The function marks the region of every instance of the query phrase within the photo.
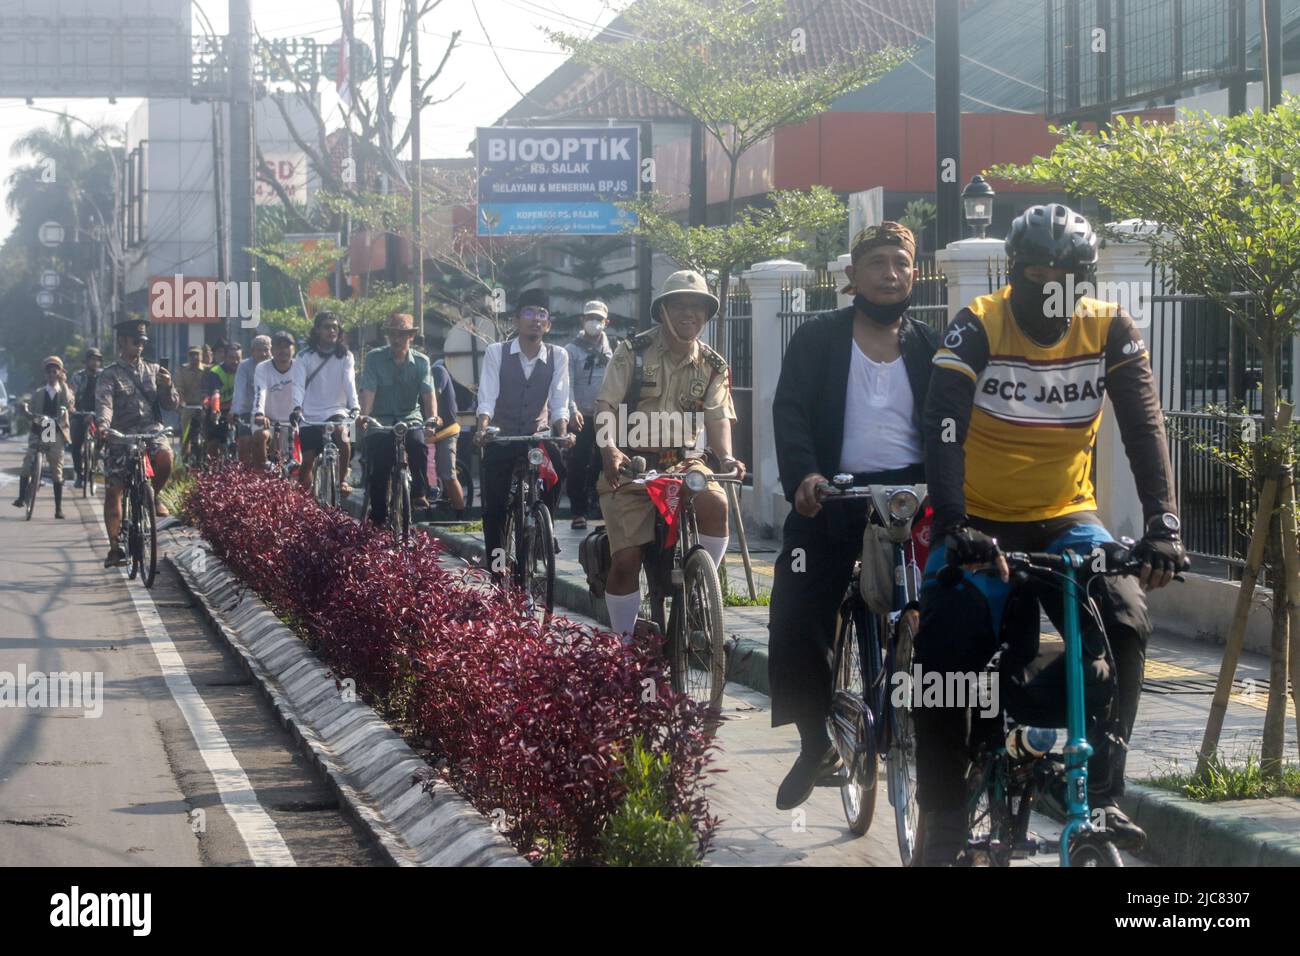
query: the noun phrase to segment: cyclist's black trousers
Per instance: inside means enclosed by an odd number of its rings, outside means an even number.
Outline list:
[[[485,548],[490,569],[494,553],[501,547],[513,470],[516,462],[525,457],[530,446],[521,443],[499,446],[487,445],[483,450],[480,469],[482,489],[482,514]],[[563,482],[563,473],[560,469],[560,454],[552,443],[546,442],[547,452],[561,479],[541,497],[554,517]]]
[[[567,490],[572,515],[586,517],[590,504],[596,496],[595,488],[602,466],[602,460],[595,443],[597,429],[593,414],[585,417],[583,429],[578,433],[575,445],[569,454],[567,464],[568,471]]]
[[[1090,616],[1080,607],[1084,652],[1085,697],[1093,755],[1088,765],[1090,801],[1094,806],[1117,801],[1124,791],[1125,750],[1136,718],[1151,627],[1143,593],[1135,577],[1111,577],[1093,585],[1113,657],[1118,686],[1112,700],[1111,670],[1103,657],[1104,644]],[[1015,591],[1003,613],[1000,639],[1008,643],[999,685],[1001,704],[1022,724],[1065,727],[1065,688],[1060,656],[1046,666],[1037,660],[1040,603],[1058,629],[1063,628],[1061,593],[1031,586]],[[962,582],[953,587],[934,586],[923,589],[920,629],[916,641],[916,656],[924,671],[979,673],[998,648],[989,604],[978,590]],[[921,706],[914,709],[917,738],[918,802],[928,811],[957,810],[963,806],[968,753],[965,708]],[[995,525],[973,519],[971,524],[995,536],[1005,550],[1043,551],[1068,523],[1100,524],[1092,511],[1049,522]],[[1110,740],[1113,733],[1124,745]]]
[[[783,527],[783,549],[776,562],[769,614],[769,675],[773,727],[795,722],[799,731],[804,752],[822,752],[830,744],[824,727],[832,691],[831,659],[839,606],[861,549],[867,510],[865,501],[827,503],[815,518],[807,518],[792,510]]]
[[[82,448],[87,431],[87,420],[83,415],[72,416],[70,423],[70,434],[71,442],[70,447],[74,468],[74,473],[77,480],[81,480],[83,476]]]
[[[384,525],[388,516],[389,481],[395,458],[395,437],[390,431],[366,435],[365,444],[369,482],[368,491],[372,521],[377,525]],[[411,498],[415,499],[427,495],[428,487],[426,474],[427,460],[427,448],[418,436],[419,424],[408,429],[405,440],[408,465],[411,475]]]

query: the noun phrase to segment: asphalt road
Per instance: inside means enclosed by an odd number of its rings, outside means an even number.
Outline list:
[[[0,440],[0,865],[374,865],[383,862],[319,780],[229,652],[197,613],[174,571],[164,565],[151,592],[101,564],[107,549],[99,500],[86,500],[68,482],[64,521],[53,520],[53,498],[47,482],[30,523],[11,506],[26,437]],[[79,672],[85,676],[79,693],[65,680],[63,700],[35,674]],[[33,688],[50,688],[44,703]],[[14,707],[17,698],[41,706]]]

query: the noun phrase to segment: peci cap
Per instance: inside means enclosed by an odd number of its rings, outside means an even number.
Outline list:
[[[850,262],[855,264],[859,257],[872,249],[887,245],[894,245],[906,249],[914,259],[916,248],[916,239],[911,229],[899,222],[890,220],[862,228],[852,242],[850,253]],[[851,295],[857,292],[851,283],[841,289],[841,294]]]
[[[515,306],[516,313],[527,307],[536,307],[546,309],[549,313],[550,305],[549,294],[546,289],[536,288],[530,288],[521,292]]]

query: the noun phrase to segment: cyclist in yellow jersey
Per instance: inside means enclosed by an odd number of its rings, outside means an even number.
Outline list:
[[[1165,586],[1185,563],[1162,415],[1146,348],[1132,318],[1117,305],[1072,295],[1072,289],[1091,278],[1099,243],[1087,219],[1061,204],[1031,207],[1015,220],[1005,245],[1011,272],[1008,286],[974,300],[953,319],[935,356],[924,418],[925,462],[938,542],[927,560],[916,654],[924,672],[977,674],[1004,640],[1001,704],[1021,722],[1063,726],[1064,693],[1057,664],[1032,677],[1027,670],[1037,654],[1039,602],[1060,627],[1060,596],[1012,591],[1001,550],[1086,552],[1112,539],[1098,518],[1090,468],[1105,397],[1110,397],[1142,506],[1147,529],[1134,554],[1145,560],[1141,576],[1104,578],[1098,590],[1106,640],[1084,620],[1085,674],[1094,754],[1089,763],[1090,805],[1101,808],[1119,847],[1140,847],[1146,835],[1119,810],[1127,744],[1137,712],[1150,624],[1143,591]],[[966,726],[961,702],[945,701],[943,706],[916,709],[920,861],[924,866],[952,863],[966,839]],[[975,565],[994,563],[999,575],[968,573]],[[947,568],[950,550],[967,572]]]

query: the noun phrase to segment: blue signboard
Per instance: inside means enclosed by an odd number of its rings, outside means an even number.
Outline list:
[[[614,235],[635,224],[635,215],[615,207],[614,203],[634,199],[638,193],[640,156],[638,127],[568,128],[490,128],[479,128],[477,137],[478,181],[477,235],[482,236],[535,235]]]

